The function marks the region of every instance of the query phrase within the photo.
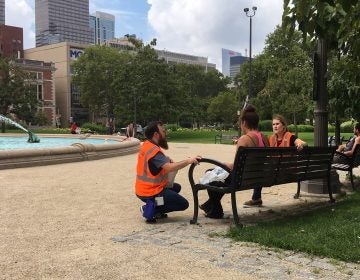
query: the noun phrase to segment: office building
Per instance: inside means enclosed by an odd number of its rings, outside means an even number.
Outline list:
[[[238,55],[239,56],[234,56],[230,57],[230,74],[229,76],[233,79],[234,79],[236,75],[240,72],[241,64],[242,64],[247,61],[248,61],[248,57],[246,57]]]
[[[0,57],[9,57],[11,58],[22,57],[23,53],[23,29],[19,27],[10,26],[6,25],[0,25]]]
[[[56,98],[57,114],[60,119],[61,127],[68,127],[70,118],[71,117],[80,122],[85,122],[89,120],[89,113],[87,108],[83,108],[80,103],[80,93],[72,82],[71,77],[72,75],[71,62],[79,57],[84,51],[84,49],[89,45],[83,45],[75,43],[64,42],[54,44],[25,50],[24,55],[25,59],[50,61],[54,63],[56,70],[54,74]]]
[[[196,56],[187,54],[179,53],[174,52],[166,50],[155,50],[158,55],[158,57],[163,59],[165,60],[167,64],[187,64],[198,65],[204,67],[205,71],[206,71],[211,68],[216,69],[216,64],[210,63],[208,63],[208,58],[206,57]]]
[[[0,25],[5,24],[5,0],[0,0]]]
[[[226,49],[222,48],[222,71],[223,75],[228,76],[230,76],[230,58],[236,56],[241,56],[241,53]]]
[[[107,13],[97,11],[94,14],[90,15],[90,26],[92,37],[92,43],[95,44],[101,44],[107,41],[108,40],[115,38],[115,16]]]
[[[91,44],[91,35],[89,23],[89,0],[79,0],[75,1],[71,0],[64,0],[60,1],[56,0],[35,0],[35,18],[36,40],[36,47],[62,42],[70,42],[82,44]]]

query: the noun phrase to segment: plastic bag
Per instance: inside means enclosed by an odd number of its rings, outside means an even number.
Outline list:
[[[228,177],[229,173],[224,169],[220,167],[215,167],[215,168],[206,172],[205,173],[199,180],[200,184],[208,184],[211,182],[217,181],[224,182],[227,177]]]

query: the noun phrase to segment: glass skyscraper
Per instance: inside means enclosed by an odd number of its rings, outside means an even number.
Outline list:
[[[67,42],[71,42],[83,44],[87,44],[91,43],[91,34],[89,24],[89,0],[64,0],[60,1],[56,0],[35,0],[36,42],[36,47],[67,41]]]
[[[3,24],[5,24],[5,0],[0,0],[0,25]]]
[[[230,58],[236,56],[241,56],[241,53],[239,52],[234,51],[222,48],[222,73],[226,76],[230,76],[231,69],[230,68]]]
[[[95,44],[101,44],[108,40],[115,38],[115,17],[114,15],[102,12],[96,11],[94,14],[90,15],[90,27],[92,35],[92,43]]]

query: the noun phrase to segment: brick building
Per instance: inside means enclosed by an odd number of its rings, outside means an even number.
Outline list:
[[[23,29],[18,27],[11,26],[5,25],[0,25],[0,56],[3,57],[10,57],[14,58],[19,57],[23,57]]]

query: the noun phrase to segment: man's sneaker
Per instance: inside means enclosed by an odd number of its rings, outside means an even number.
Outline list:
[[[147,223],[151,224],[156,223],[156,217],[155,217],[151,219],[146,219],[146,223]],[[144,209],[145,205],[141,205],[143,206],[140,206],[140,212],[144,218]],[[167,216],[165,213],[164,216],[165,214],[167,218]]]
[[[250,200],[243,203],[245,204],[243,204],[245,208],[248,207],[258,207],[262,206],[262,200],[260,199],[256,199],[258,200]]]

